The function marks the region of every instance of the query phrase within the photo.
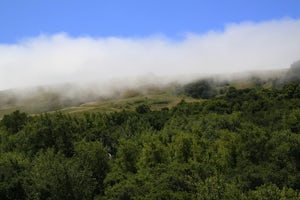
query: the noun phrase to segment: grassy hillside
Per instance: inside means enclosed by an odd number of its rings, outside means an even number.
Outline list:
[[[165,91],[160,92],[155,92],[148,94],[139,94],[135,96],[127,97],[115,98],[94,102],[85,103],[75,107],[69,107],[61,110],[64,111],[62,112],[76,114],[84,112],[110,112],[126,110],[134,110],[138,105],[146,104],[150,106],[152,110],[159,110],[163,108],[171,108],[177,104],[183,99],[188,102],[201,101],[190,97],[182,95],[178,95]]]
[[[117,90],[112,90],[108,93],[102,93],[101,88],[97,90],[89,87],[79,87],[75,84],[65,84],[53,86],[49,86],[14,90],[0,91],[0,118],[16,110],[19,110],[31,114],[36,114],[61,110],[66,113],[78,114],[84,112],[109,112],[125,110],[133,110],[138,106],[142,104],[146,104],[150,106],[152,110],[159,110],[165,107],[173,107],[183,99],[188,102],[197,101],[202,98],[210,98],[216,95],[223,94],[231,86],[239,89],[250,88],[257,88],[261,87],[266,88],[278,87],[281,83],[287,71],[288,70],[277,70],[273,71],[255,73],[251,72],[242,74],[234,74],[230,79],[211,77],[203,80],[210,85],[202,85],[203,81],[196,81],[185,85],[175,84],[166,85],[161,87],[150,86],[141,88]],[[107,88],[102,88],[104,90],[110,90]],[[203,89],[202,93],[198,91]],[[204,91],[208,89],[212,91]]]
[[[164,107],[173,107],[183,99],[189,102],[198,100],[182,95],[177,95],[171,88],[157,89],[153,89],[143,92],[132,90],[127,90],[114,96],[107,97],[103,97],[95,95],[84,98],[76,99],[76,96],[84,96],[83,94],[78,92],[78,95],[74,95],[74,97],[64,97],[59,91],[47,91],[45,90],[34,92],[30,95],[17,98],[18,92],[4,91],[0,93],[0,118],[4,115],[12,112],[18,110],[32,114],[61,110],[66,113],[74,113],[76,114],[88,111],[91,112],[107,112],[120,111],[124,109],[129,110],[134,110],[138,105],[145,104],[149,105],[154,110],[159,110]]]

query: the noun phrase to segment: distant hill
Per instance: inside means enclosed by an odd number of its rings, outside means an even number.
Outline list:
[[[141,86],[123,87],[112,87],[111,89],[109,85],[98,85],[95,83],[88,85],[73,84],[73,83],[34,87],[30,88],[0,91],[0,118],[4,115],[12,112],[18,110],[32,114],[36,114],[44,112],[49,112],[59,110],[70,113],[80,113],[86,111],[108,112],[117,111],[124,109],[133,109],[137,106],[144,103],[148,104],[154,109],[160,109],[164,107],[171,107],[175,105],[183,99],[190,101],[198,101],[198,99],[206,99],[217,95],[221,95],[231,86],[241,89],[246,88],[262,87],[266,88],[275,87],[280,87],[285,80],[299,80],[300,62],[293,63],[290,69],[254,72],[247,72],[229,75],[230,76],[213,76],[198,80],[183,83],[177,82],[166,84],[160,86],[148,83]]]

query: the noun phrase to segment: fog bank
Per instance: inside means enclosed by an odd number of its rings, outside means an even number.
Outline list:
[[[286,68],[292,63],[300,58],[300,19],[283,19],[256,23],[248,22],[227,24],[223,31],[210,31],[204,34],[187,33],[184,39],[180,41],[175,41],[163,36],[151,36],[143,38],[118,38],[114,37],[104,38],[80,37],[72,37],[65,33],[60,33],[53,35],[41,35],[37,37],[24,39],[15,44],[0,44],[0,90],[13,88],[71,82],[81,83],[90,82],[109,83],[115,85],[128,83],[132,85],[143,82],[148,77],[159,77],[160,81],[164,82],[178,79],[199,76],[214,74],[226,74],[254,70],[262,70]],[[157,82],[158,79],[149,78],[149,82]],[[110,85],[103,85],[109,89]],[[122,79],[126,81],[117,82]]]

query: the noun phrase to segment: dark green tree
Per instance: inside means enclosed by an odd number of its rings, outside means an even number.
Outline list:
[[[6,129],[8,133],[13,134],[17,133],[19,131],[24,127],[27,122],[28,118],[27,114],[18,110],[17,110],[12,113],[8,115],[4,115],[3,119],[2,119],[0,124]]]

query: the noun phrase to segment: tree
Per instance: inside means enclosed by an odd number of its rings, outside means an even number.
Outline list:
[[[149,105],[143,104],[138,106],[137,106],[135,110],[136,110],[137,113],[142,114],[149,113],[151,110]]]
[[[197,199],[202,200],[217,200],[221,199],[228,200],[238,200],[242,199],[243,195],[239,188],[238,188],[235,184],[229,183],[225,180],[223,176],[218,175],[216,176],[208,177],[205,181],[200,183],[198,192],[197,197],[198,195]]]
[[[139,155],[140,149],[137,143],[133,140],[126,140],[122,138],[121,138],[119,142],[120,143],[117,154],[116,163],[117,167],[126,172],[136,173],[137,171],[137,162],[139,158]]]
[[[168,162],[169,158],[168,152],[169,154],[168,148],[163,144],[162,143],[157,136],[151,136],[143,135],[142,138],[143,141],[142,146],[140,158],[137,164],[139,169],[150,168],[154,167],[161,164]]]
[[[202,80],[198,81],[185,85],[184,90],[185,94],[186,94],[194,98],[199,98],[208,99],[213,97],[216,96],[217,92],[211,85],[207,80]]]
[[[176,160],[180,163],[187,163],[192,156],[192,151],[193,139],[190,135],[184,134],[178,134],[174,137],[174,141],[175,139],[173,146],[174,144],[175,156]]]
[[[24,127],[27,122],[28,118],[27,114],[18,110],[17,110],[12,113],[8,115],[4,115],[3,119],[1,121],[1,125],[6,129],[8,133],[13,134],[17,133],[19,131]]]
[[[27,153],[35,154],[41,149],[53,148],[57,152],[61,151],[65,155],[69,157],[73,155],[74,151],[74,147],[73,142],[76,138],[76,135],[79,129],[75,120],[68,116],[61,113],[47,114],[47,113],[39,116],[34,119],[31,123],[24,127],[23,131],[26,138],[24,146],[25,146]]]
[[[88,142],[82,141],[78,143],[77,143],[76,147],[75,156],[76,161],[79,163],[80,167],[83,171],[90,171],[92,174],[92,178],[96,180],[97,184],[96,188],[95,189],[95,194],[102,195],[104,192],[104,187],[103,182],[106,176],[110,169],[110,163],[109,165],[110,159],[109,155],[107,151],[107,150],[100,141]]]
[[[17,153],[11,152],[7,153],[1,154],[0,159],[0,199],[24,199],[27,197],[26,196],[23,185],[24,180],[25,172],[29,166],[29,161],[22,155]]]
[[[81,169],[80,164],[76,160],[72,159],[67,159],[63,154],[59,152],[56,154],[53,149],[49,149],[44,152],[40,152],[33,162],[32,170],[30,171],[26,185],[26,193],[33,199],[64,199],[68,200],[81,199],[91,199],[96,186],[96,183],[92,176],[92,171],[85,169]]]

